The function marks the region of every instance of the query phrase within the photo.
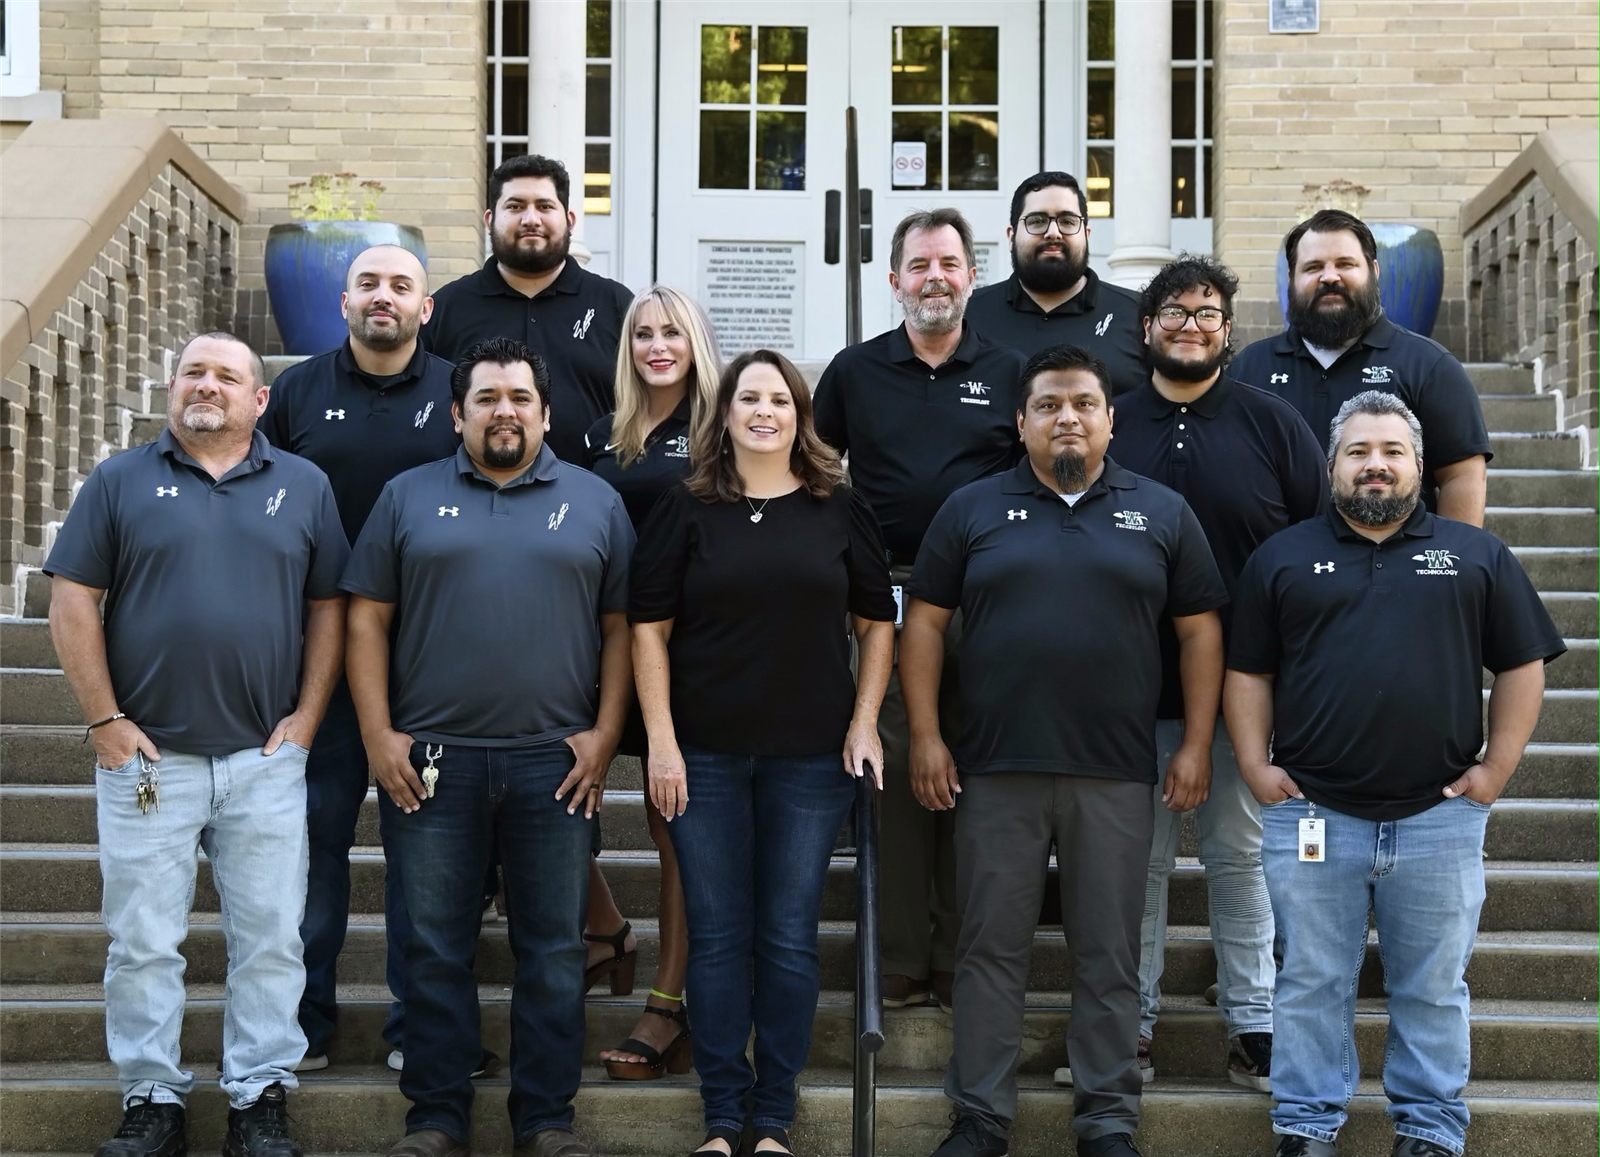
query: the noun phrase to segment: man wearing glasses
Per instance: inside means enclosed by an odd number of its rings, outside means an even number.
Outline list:
[[[1116,412],[1117,460],[1125,468],[1177,490],[1196,512],[1231,600],[1241,572],[1256,547],[1281,529],[1317,514],[1326,492],[1326,464],[1316,438],[1292,405],[1277,396],[1230,379],[1225,370],[1230,359],[1231,308],[1238,280],[1227,267],[1208,257],[1184,255],[1161,270],[1143,291],[1139,305],[1151,374],[1145,385],[1119,399]],[[1228,1078],[1245,1087],[1270,1092],[1274,928],[1262,863],[1261,810],[1241,777],[1229,734],[1220,724],[1208,743],[1188,743],[1176,637],[1169,621],[1160,631],[1163,673],[1156,728],[1158,782],[1141,940],[1139,1064],[1145,1082],[1156,1075],[1149,1053],[1159,1007],[1166,932],[1168,882],[1175,864],[1181,812],[1196,808],[1201,860],[1206,868],[1211,934],[1217,960],[1218,998],[1229,1034]],[[1224,633],[1232,625],[1229,607],[1222,608]]]
[[[1008,235],[1014,272],[1006,281],[974,291],[966,315],[973,328],[990,341],[1030,355],[1054,346],[1072,345],[1089,351],[1107,365],[1116,395],[1132,390],[1147,381],[1136,293],[1103,281],[1089,268],[1087,206],[1085,195],[1076,178],[1062,171],[1043,171],[1019,184],[1011,200]]]

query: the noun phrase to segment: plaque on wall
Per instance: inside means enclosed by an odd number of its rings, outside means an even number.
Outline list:
[[[797,242],[701,241],[699,248],[698,298],[706,310],[725,359],[751,349],[766,348],[796,359],[803,353],[804,285],[804,244]]]
[[[1291,34],[1315,33],[1319,31],[1319,0],[1269,0],[1269,32]]]

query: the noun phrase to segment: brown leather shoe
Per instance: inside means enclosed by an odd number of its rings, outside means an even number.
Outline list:
[[[469,1144],[458,1141],[442,1130],[425,1128],[407,1134],[388,1150],[388,1157],[470,1157],[471,1152]]]
[[[903,974],[885,974],[880,976],[880,990],[882,1005],[886,1008],[899,1008],[926,1004],[929,994],[928,981],[909,977]]]
[[[513,1157],[596,1157],[594,1149],[569,1130],[556,1128],[541,1131],[520,1143],[516,1144],[513,1150]]]
[[[953,986],[954,976],[953,972],[933,970],[930,977],[930,984],[933,998],[944,1013],[953,1013]]]

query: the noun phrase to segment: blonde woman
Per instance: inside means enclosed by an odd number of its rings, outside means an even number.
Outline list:
[[[624,317],[616,371],[617,411],[597,421],[586,433],[586,466],[619,491],[636,531],[642,527],[657,499],[689,474],[689,449],[699,429],[714,416],[722,363],[705,313],[687,293],[657,284],[635,296]],[[645,806],[651,835],[661,858],[661,888],[659,914],[660,956],[643,1015],[628,1040],[599,1054],[614,1079],[646,1080],[689,1069],[689,1027],[683,1001],[688,944],[678,863],[664,821],[647,794]],[[592,862],[588,941],[610,954],[591,959],[590,985],[609,975],[613,994],[630,993],[637,948],[631,927],[619,913],[596,863]],[[631,714],[618,751],[644,759],[647,754],[644,727],[636,708]]]

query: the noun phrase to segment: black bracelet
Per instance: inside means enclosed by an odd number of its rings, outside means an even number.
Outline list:
[[[103,719],[89,724],[86,729],[83,742],[87,743],[93,730],[117,720],[127,718],[126,714],[119,711]]]

